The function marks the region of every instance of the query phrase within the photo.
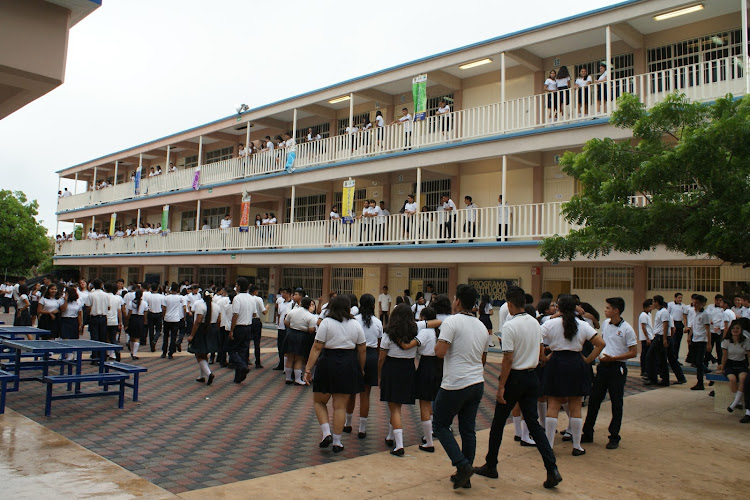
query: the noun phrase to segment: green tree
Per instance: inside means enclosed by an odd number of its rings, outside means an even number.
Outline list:
[[[0,190],[0,272],[6,273],[10,275],[25,275],[34,266],[38,265],[44,258],[49,249],[49,244],[46,233],[46,229],[36,220],[38,205],[36,200],[28,201],[24,193],[19,191]]]
[[[580,182],[580,191],[562,209],[564,217],[577,228],[564,236],[557,235],[543,240],[541,255],[549,261],[571,260],[579,254],[591,258],[617,251],[636,254],[663,245],[668,249],[692,256],[708,255],[729,262],[750,265],[750,96],[735,100],[731,95],[708,104],[690,102],[684,95],[673,94],[647,111],[634,95],[625,95],[618,100],[620,108],[612,115],[614,125],[632,130],[633,139],[619,142],[608,138],[589,140],[579,154],[568,152],[561,159],[562,170]]]

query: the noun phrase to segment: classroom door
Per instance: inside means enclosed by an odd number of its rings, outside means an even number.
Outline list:
[[[571,294],[571,282],[568,280],[544,280],[544,287],[543,291],[551,292],[555,301],[560,294]]]

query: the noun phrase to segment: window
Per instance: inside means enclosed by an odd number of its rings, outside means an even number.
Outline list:
[[[612,57],[613,66],[613,70],[610,77],[612,80],[634,76],[634,57],[633,52]],[[600,76],[599,70],[599,66],[604,58],[600,58],[592,61],[575,65],[574,70],[574,74],[570,76],[574,81],[577,77],[581,68],[586,68],[594,81]]]
[[[444,294],[448,293],[449,268],[409,268],[409,283],[411,296],[414,300],[418,292],[425,292],[427,283],[433,285],[433,292],[437,294]]]
[[[259,286],[259,295],[264,298],[268,297],[269,293],[270,283],[270,268],[257,268],[255,280],[255,284]]]
[[[98,269],[95,267],[88,267],[88,276],[87,281],[91,282],[92,281],[98,277]]]
[[[307,140],[308,128],[313,128],[313,135],[320,134],[322,140],[330,136],[330,123],[326,122],[321,124],[315,125],[311,127],[304,127],[297,129],[296,134],[296,139],[297,143],[306,142]],[[348,117],[347,119],[347,127],[348,125]]]
[[[281,287],[288,288],[293,291],[295,288],[302,287],[310,298],[316,299],[322,296],[323,272],[323,268],[282,268]]]
[[[234,147],[226,147],[223,148],[207,152],[205,157],[206,159],[205,164],[212,163],[230,159],[234,156]]]
[[[117,267],[101,267],[100,278],[103,282],[114,282],[118,279]]]
[[[193,281],[193,275],[194,267],[178,267],[177,278],[177,282],[181,284],[186,280],[190,283],[194,282]]]
[[[442,194],[449,194],[450,196],[451,183],[450,179],[438,179],[440,180],[422,181],[421,186],[421,195],[424,199],[424,204],[428,207],[428,211],[434,211],[440,206],[442,206],[441,201]],[[413,187],[413,191],[416,197],[416,182]],[[416,203],[420,203],[418,199]]]
[[[353,211],[355,215],[361,213],[363,208],[364,202],[367,197],[367,190],[363,188],[361,189],[355,189]],[[343,192],[334,192],[334,202],[332,206],[338,207],[341,216],[341,211],[343,196]]]
[[[454,94],[452,93],[442,95],[430,98],[427,99],[427,109],[426,116],[434,116],[439,108],[439,104],[441,100],[445,100],[446,104],[451,108],[451,111],[455,111],[454,106]]]
[[[363,268],[331,268],[331,276],[330,289],[340,294],[353,294],[358,297],[362,295],[363,291]]]
[[[632,289],[634,285],[634,273],[633,268],[625,267],[578,267],[573,269],[573,288],[580,289]]]
[[[137,283],[141,281],[140,268],[138,267],[128,267],[127,270],[127,282],[128,284],[133,283]]]
[[[226,278],[226,267],[210,267],[208,268],[199,268],[199,276],[198,283],[204,288],[206,288],[213,284],[217,286],[225,286]]]
[[[184,162],[185,160],[184,167],[185,169],[197,167],[198,163],[198,155],[195,155],[191,156],[185,157]]]
[[[207,209],[202,210],[202,218],[200,222],[199,228],[203,227],[204,220],[206,220],[212,229],[219,228],[221,219],[223,219],[227,213],[230,213],[230,207],[226,206],[227,207],[218,207]]]
[[[326,195],[324,194],[299,197],[295,197],[295,222],[316,221],[326,219],[325,207]],[[285,222],[290,222],[289,216],[291,211],[291,199],[286,199]]]
[[[338,135],[342,135],[346,133],[346,128],[349,127],[349,117],[347,116],[346,118],[338,119],[337,124],[338,131]],[[354,114],[353,117],[353,125],[357,126],[366,120],[365,119],[370,117],[370,112],[364,112],[366,113]]]
[[[648,290],[664,290],[706,292],[718,292],[721,288],[720,267],[715,267],[699,266],[691,267],[687,266],[683,267],[677,267],[658,266],[658,267],[648,267]]]
[[[194,231],[196,227],[196,211],[185,211],[181,213],[180,231]]]

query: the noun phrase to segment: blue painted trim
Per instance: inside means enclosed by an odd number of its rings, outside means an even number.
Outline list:
[[[453,54],[525,34],[597,14],[624,7],[631,4],[641,3],[647,0],[626,0],[619,3],[588,11],[502,35],[417,59],[343,81],[291,97],[276,101],[250,109],[241,115],[259,111],[277,105],[305,97],[341,86],[353,83],[385,73]],[[197,130],[237,116],[231,115],[175,133],[99,157],[56,171],[58,174],[66,170],[74,168],[134,149],[178,135]]]
[[[473,145],[506,140],[522,137],[604,124],[610,122],[609,117],[603,117],[574,123],[555,125],[555,126],[472,139],[455,143],[433,145],[407,151],[401,151],[343,161],[337,163],[323,164],[299,169],[294,173],[299,173],[371,162],[411,155],[469,146]],[[137,201],[194,191],[191,187],[125,200],[103,203],[56,213],[56,215],[69,214],[79,211]],[[255,181],[256,180],[288,175],[285,171],[274,172],[274,173],[199,186],[199,190]]]
[[[150,257],[169,256],[211,256],[244,254],[277,253],[300,253],[323,252],[348,252],[352,251],[363,252],[378,250],[414,250],[437,249],[455,249],[485,247],[492,247],[497,248],[539,246],[542,241],[534,240],[527,241],[468,243],[424,244],[370,246],[298,248],[282,249],[253,249],[220,251],[186,252],[142,253],[131,253],[98,255],[55,256],[54,259],[106,258],[152,256]]]

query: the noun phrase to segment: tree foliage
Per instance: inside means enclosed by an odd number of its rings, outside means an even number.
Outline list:
[[[591,258],[617,251],[636,254],[663,245],[668,249],[692,256],[709,256],[731,262],[750,266],[750,97],[735,99],[730,95],[710,104],[690,102],[684,95],[671,94],[662,102],[647,111],[634,95],[623,95],[612,119],[615,126],[632,130],[633,140],[619,142],[608,138],[589,140],[579,154],[567,152],[561,160],[562,170],[580,182],[580,191],[562,209],[564,217],[577,228],[566,235],[545,239],[541,247],[541,255],[549,261],[571,260],[579,254]]]
[[[49,244],[45,228],[39,224],[36,218],[38,214],[38,204],[36,200],[28,201],[24,193],[19,191],[0,190],[0,271],[12,275],[25,275],[34,266],[38,265],[44,258],[49,249]]]

